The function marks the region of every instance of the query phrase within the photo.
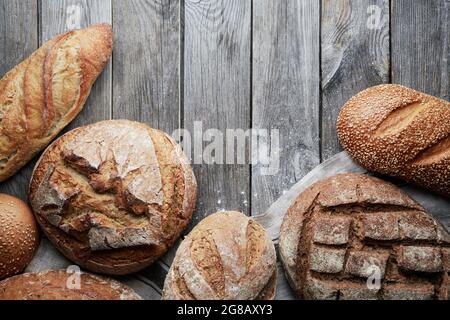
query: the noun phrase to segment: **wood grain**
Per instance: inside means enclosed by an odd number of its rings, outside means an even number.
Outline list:
[[[392,2],[392,77],[393,83],[398,83],[426,93],[450,100],[449,68],[450,64],[450,0],[426,0],[415,1],[399,0]]]
[[[165,131],[170,134],[180,127],[180,95],[179,91],[180,73],[180,0],[163,0],[151,1],[135,0],[129,1],[113,0],[114,14],[114,31],[117,41],[114,54],[114,85],[113,118],[118,119],[127,119],[145,122],[154,127]]]
[[[390,73],[389,0],[352,1],[348,0],[337,1],[322,0],[321,59],[322,79],[321,83],[322,105],[322,160],[326,160],[341,150],[336,131],[336,120],[342,106],[355,94],[371,86],[389,82]]]
[[[287,190],[320,162],[319,142],[320,62],[319,32],[320,18],[319,1],[311,0],[280,1],[262,0],[255,0],[253,4],[254,15],[253,22],[253,129],[278,129],[280,133],[280,168],[277,174],[270,176],[261,174],[262,165],[252,165],[252,211],[254,215],[263,213],[283,192]]]
[[[183,79],[184,97],[184,126],[193,136],[194,130],[194,122],[202,121],[203,132],[211,128],[220,130],[225,136],[226,129],[242,129],[246,131],[250,126],[250,61],[251,39],[250,35],[251,5],[250,1],[232,0],[185,0],[185,18],[184,75]],[[194,224],[209,214],[222,209],[237,210],[249,214],[249,165],[217,165],[199,164],[194,167],[199,187],[199,199],[197,213],[194,218]],[[210,143],[203,143],[204,147]]]
[[[38,47],[38,10],[36,1],[8,0],[0,0],[0,77],[3,77],[6,73],[31,55]],[[29,179],[33,165],[29,164],[13,177],[7,181],[0,183],[0,193],[6,193],[20,198],[26,201],[27,197],[27,188]]]

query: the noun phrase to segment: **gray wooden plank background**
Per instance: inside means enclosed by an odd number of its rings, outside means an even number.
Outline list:
[[[403,84],[448,100],[450,96],[449,72],[450,38],[450,0],[440,0],[202,0],[0,0],[0,76],[26,58],[46,40],[69,29],[84,27],[97,22],[113,23],[115,38],[113,58],[95,85],[83,112],[67,129],[105,119],[129,119],[142,121],[170,133],[182,128],[214,135],[229,129],[277,129],[280,135],[280,167],[274,175],[263,175],[264,164],[249,162],[252,151],[270,152],[271,135],[247,149],[245,164],[208,165],[193,157],[195,171],[199,184],[199,201],[192,227],[205,216],[221,209],[239,210],[251,215],[261,214],[281,195],[317,165],[340,151],[335,129],[335,120],[341,107],[352,95],[369,86],[390,82]],[[121,278],[147,299],[159,299],[166,273],[175,253],[174,248],[159,262],[139,274]],[[34,161],[11,179],[0,185],[0,191],[26,199],[27,187]],[[65,267],[69,262],[55,253],[48,241],[43,239],[41,254],[54,262],[55,266]],[[38,270],[46,266],[35,260],[29,269]],[[207,129],[220,129],[216,133]]]

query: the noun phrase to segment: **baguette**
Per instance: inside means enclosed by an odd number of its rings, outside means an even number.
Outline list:
[[[361,165],[372,171],[402,179],[408,182],[436,192],[448,197],[450,192],[450,103],[441,99],[398,85],[382,85],[367,89],[349,100],[340,113],[337,123],[337,128],[340,141],[345,150]]]
[[[93,83],[100,74],[111,56],[113,43],[111,26],[104,24],[98,24],[82,30],[70,31],[47,42],[27,59],[9,72],[0,81],[0,183],[13,175],[54,139],[61,130],[74,119],[82,109],[89,94]]]

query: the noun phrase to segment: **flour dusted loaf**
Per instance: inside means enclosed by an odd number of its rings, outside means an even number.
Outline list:
[[[0,81],[0,183],[13,175],[39,152],[48,145],[67,124],[71,122],[82,109],[94,82],[102,71],[111,55],[113,43],[112,30],[111,25],[99,24],[86,29],[68,32],[53,39],[46,43],[27,59],[9,72]]]
[[[409,182],[432,190],[446,196],[450,196],[450,103],[446,101],[397,85],[382,85],[367,89],[349,100],[340,113],[337,124],[339,138],[342,145],[356,161],[369,170],[403,179]]]
[[[17,274],[23,271],[32,259],[39,245],[39,239],[38,228],[33,214],[28,206],[21,200],[5,194],[0,194],[0,280]]]
[[[101,277],[85,273],[68,273],[63,270],[52,270],[47,272],[37,273],[29,273],[16,276],[0,282],[0,300],[141,300],[141,298],[130,288],[114,280]]]
[[[313,185],[300,194],[285,216],[280,233],[280,256],[289,282],[298,296],[308,299],[448,299],[450,288],[449,274],[450,268],[450,234],[420,206],[398,188],[379,179],[359,174],[341,174],[319,182]],[[376,279],[381,280],[378,288]]]
[[[238,212],[221,212],[209,216],[198,224],[180,245],[165,282],[163,294],[163,300],[269,300],[274,299],[276,283],[276,255],[274,245],[264,229],[253,220]]]
[[[34,213],[47,236],[59,250],[71,260],[93,272],[117,275],[135,272],[151,264],[167,251],[190,221],[196,201],[196,182],[190,164],[179,146],[169,135],[140,123],[123,120],[106,121],[73,130],[52,144],[41,157],[34,171],[30,187],[30,200]]]

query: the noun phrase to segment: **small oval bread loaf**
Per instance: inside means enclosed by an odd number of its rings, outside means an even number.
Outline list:
[[[37,273],[31,273],[19,275],[0,282],[0,300],[142,300],[130,287],[113,280],[85,273],[68,273],[63,270],[52,270],[47,272]]]
[[[0,182],[5,180],[14,174],[54,139],[62,129],[72,121],[82,109],[88,97],[94,83],[105,67],[112,53],[113,43],[112,26],[105,24],[97,24],[85,29],[70,31],[47,42],[27,59],[6,74],[0,81]]]
[[[316,183],[300,194],[285,216],[280,232],[280,256],[289,282],[298,296],[308,299],[364,299],[448,299],[450,288],[450,236],[446,229],[405,193],[393,185],[379,179],[360,174],[341,174]]]
[[[0,280],[22,272],[32,259],[39,245],[39,237],[37,225],[33,214],[28,206],[21,200],[5,194],[0,194]]]
[[[93,272],[117,275],[135,272],[151,264],[167,251],[191,220],[196,200],[196,182],[192,169],[180,147],[169,135],[140,123],[123,120],[105,121],[71,131],[51,145],[44,153],[36,166],[30,185],[30,200],[34,213],[47,236],[62,253],[76,263]]]
[[[372,171],[396,177],[450,197],[450,103],[446,101],[397,85],[382,85],[367,89],[349,100],[340,113],[337,123],[337,128],[340,141],[345,150],[361,165]]]
[[[274,300],[276,283],[276,255],[274,246],[263,227],[253,220],[238,212],[221,212],[209,216],[198,224],[180,245],[165,282],[163,294],[163,299],[172,300]]]

